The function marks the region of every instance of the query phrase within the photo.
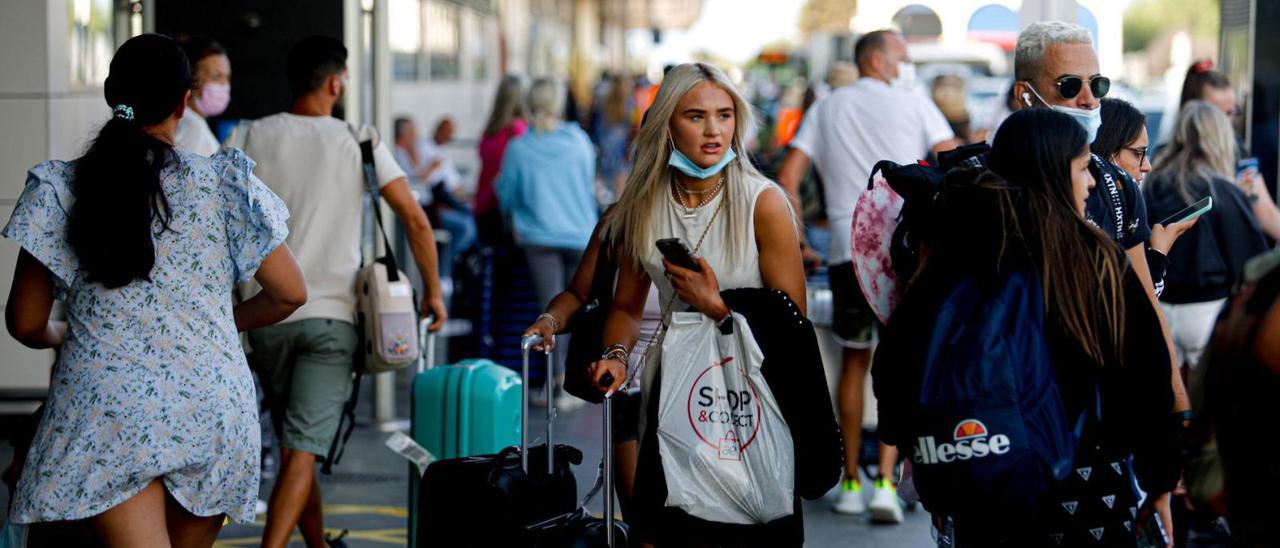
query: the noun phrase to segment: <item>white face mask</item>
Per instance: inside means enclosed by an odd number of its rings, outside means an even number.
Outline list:
[[[1028,87],[1042,103],[1054,110],[1070,116],[1078,122],[1085,130],[1087,134],[1088,143],[1092,144],[1096,138],[1098,131],[1102,123],[1101,107],[1091,110],[1050,104],[1042,98],[1032,85]]]
[[[913,63],[905,62],[901,62],[897,64],[898,72],[898,76],[891,83],[892,87],[904,90],[913,90],[916,85],[916,68]]]

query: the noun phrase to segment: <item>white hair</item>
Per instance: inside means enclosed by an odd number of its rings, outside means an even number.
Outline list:
[[[1049,46],[1057,44],[1093,44],[1092,36],[1088,30],[1076,24],[1059,21],[1034,22],[1021,32],[1017,38],[1015,54],[1015,78],[1019,80],[1036,79],[1043,68],[1045,53]]]
[[[539,78],[530,86],[527,103],[529,107],[532,125],[538,130],[547,131],[553,131],[559,125],[564,106],[564,99],[560,85],[553,78]]]

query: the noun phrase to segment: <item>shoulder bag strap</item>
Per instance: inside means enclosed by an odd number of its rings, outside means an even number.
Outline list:
[[[394,254],[394,250],[387,235],[384,222],[381,213],[381,197],[376,174],[376,168],[373,150],[374,143],[372,138],[362,140],[354,126],[349,126],[350,131],[359,144],[361,154],[363,178],[370,194],[371,202],[377,228],[384,242],[384,255],[375,260],[387,266],[389,281],[399,281],[399,273],[398,262]]]

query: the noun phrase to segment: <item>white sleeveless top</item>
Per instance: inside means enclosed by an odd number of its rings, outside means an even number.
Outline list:
[[[726,193],[722,191],[708,203],[696,211],[692,217],[685,217],[686,210],[670,192],[665,192],[666,199],[655,209],[649,237],[654,241],[666,238],[683,238],[694,254],[703,257],[714,271],[721,290],[764,287],[760,273],[754,223],[755,206],[761,194],[771,188],[783,191],[776,184],[762,177],[747,178],[737,183],[741,186],[734,199],[737,203],[727,203],[714,220],[714,225],[708,230],[700,248],[695,249],[721,201],[725,199]],[[665,274],[661,254],[654,245],[643,261],[643,266],[659,292],[661,306],[665,306],[676,292]],[[747,241],[744,254],[738,258],[728,240],[728,222],[740,224]],[[688,305],[677,299],[670,310],[677,311],[688,310]],[[736,214],[732,217],[727,214],[731,206]]]

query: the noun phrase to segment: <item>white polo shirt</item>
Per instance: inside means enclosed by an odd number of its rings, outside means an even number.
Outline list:
[[[225,145],[240,147],[257,164],[253,173],[284,201],[290,211],[288,244],[302,269],[309,300],[284,322],[316,318],[354,322],[356,313],[355,279],[361,264],[360,242],[364,197],[368,192],[363,174],[360,148],[347,123],[329,116],[302,116],[282,112],[237,127]],[[384,142],[375,141],[374,158],[379,188],[405,175]],[[260,289],[251,283],[241,288],[242,296],[251,296]]]
[[[828,264],[852,262],[851,231],[856,200],[867,186],[870,170],[880,160],[890,160],[900,164],[913,163],[925,157],[934,145],[954,138],[954,134],[942,113],[928,98],[918,94],[894,88],[879,80],[863,77],[854,84],[840,88],[811,107],[791,145],[804,153],[811,159],[822,178],[831,233]]]

